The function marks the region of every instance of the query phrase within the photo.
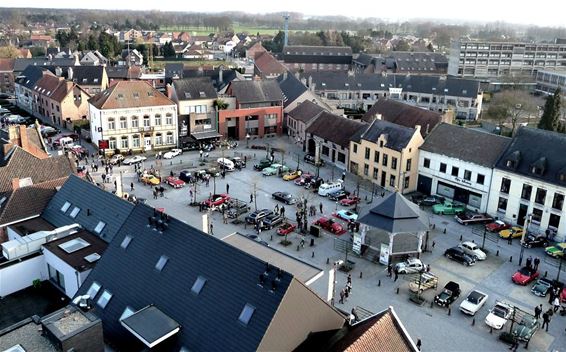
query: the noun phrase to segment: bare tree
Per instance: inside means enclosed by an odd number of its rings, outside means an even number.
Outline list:
[[[537,105],[533,102],[533,98],[526,90],[520,89],[509,89],[496,94],[492,99],[486,114],[488,118],[498,121],[501,125],[510,120],[512,127],[512,134],[514,134],[518,120],[522,117],[528,117],[537,111]]]

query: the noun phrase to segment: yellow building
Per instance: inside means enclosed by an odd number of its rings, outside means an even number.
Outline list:
[[[382,120],[375,119],[368,128],[352,138],[349,150],[350,168],[351,172],[371,181],[381,187],[392,191],[397,190],[404,194],[416,190],[418,173],[418,158],[419,148],[424,141],[418,125],[414,128],[406,127]]]

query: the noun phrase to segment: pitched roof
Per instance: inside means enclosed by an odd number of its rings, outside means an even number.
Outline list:
[[[121,66],[107,66],[106,71],[109,79],[136,79],[140,77],[141,71],[139,67],[131,66],[133,67]]]
[[[510,138],[445,123],[441,123],[434,128],[427,137],[424,143],[420,148],[422,150],[446,156],[473,163],[490,168],[494,167],[496,162],[511,142]]]
[[[89,101],[90,104],[99,109],[120,109],[131,108],[132,106],[141,107],[164,106],[175,104],[164,95],[145,81],[117,81],[114,85],[92,97]]]
[[[167,78],[171,78],[175,77],[179,78],[183,78],[184,63],[167,63],[165,66],[165,77]]]
[[[117,236],[109,245],[104,255],[79,290],[78,295],[84,295],[94,281],[113,294],[112,298],[104,309],[97,308],[94,312],[101,317],[105,338],[121,347],[136,346],[135,337],[121,326],[119,319],[127,305],[137,310],[152,304],[183,326],[169,350],[178,350],[183,346],[189,350],[214,351],[220,346],[226,351],[248,351],[257,350],[293,279],[289,273],[281,271],[275,289],[271,292],[272,284],[278,271],[271,266],[263,285],[258,285],[260,276],[266,271],[266,263],[192,227],[172,217],[167,218],[167,229],[159,231],[148,225],[148,219],[160,215],[153,209],[140,203],[134,209]],[[241,323],[238,318],[246,305],[255,309],[248,324]],[[206,281],[199,294],[190,291],[199,276]],[[161,272],[155,268],[162,255],[168,259]],[[131,240],[126,249],[121,248],[126,236],[130,236]]]
[[[303,84],[292,74],[286,74],[284,73],[280,75],[276,79],[283,94],[284,99],[283,99],[285,108],[292,103],[306,91],[307,91],[307,87]]]
[[[210,77],[215,88],[218,91],[222,90],[225,87],[231,82],[237,78],[237,74],[235,70],[231,69],[220,68],[212,69],[195,69],[187,68],[183,69],[182,78],[203,77]],[[220,71],[222,71],[222,79],[220,79]]]
[[[283,73],[287,71],[287,68],[273,57],[269,52],[263,52],[256,56],[254,61],[254,65],[261,75],[278,75]]]
[[[105,225],[99,234],[102,239],[108,242],[112,240],[129,215],[133,208],[132,204],[74,175],[72,175],[51,200],[43,212],[42,217],[53,225],[57,227],[78,223],[87,230],[93,233],[98,234],[95,230],[101,221],[105,223]],[[74,219],[69,216],[69,215],[75,207],[81,209]],[[61,211],[62,207],[67,202],[71,204],[65,212]]]
[[[362,118],[363,121],[369,122],[376,118],[377,114],[381,115],[381,119],[387,121],[407,127],[414,128],[418,125],[421,126],[421,135],[424,137],[438,124],[443,120],[441,114],[409,105],[401,102],[385,98],[380,98],[369,110]]]
[[[188,78],[175,80],[173,83],[173,86],[176,92],[177,97],[180,101],[187,100],[210,99],[216,99],[218,96],[210,78],[208,77],[202,77],[198,78]]]
[[[352,51],[351,47],[347,46],[314,46],[292,45],[288,45],[283,48],[283,53],[287,55],[318,55],[322,56],[333,55],[338,55],[342,56],[347,55],[352,55]]]
[[[369,212],[359,218],[358,222],[392,233],[404,233],[424,231],[428,229],[428,216],[416,205],[397,192],[394,192],[379,200],[376,206],[369,210]]]
[[[15,59],[1,58],[0,59],[0,72],[13,72],[14,69]]]
[[[557,185],[561,187],[566,187],[566,158],[564,158],[564,152],[566,149],[566,135],[561,133],[538,129],[525,127],[520,127],[516,134],[512,139],[508,146],[496,163],[496,168],[509,172],[521,175],[544,182]],[[508,161],[513,161],[508,167]],[[532,170],[536,168],[540,170]]]
[[[332,114],[328,112],[324,111],[318,117],[307,129],[306,132],[332,142],[348,149],[351,138],[362,129],[366,128],[368,124]]]
[[[424,52],[400,52],[394,51],[389,54],[389,57],[394,61],[396,72],[403,72],[432,73],[440,71],[446,72],[448,65],[448,60],[446,56],[440,53]]]
[[[239,103],[252,103],[284,100],[283,99],[283,94],[276,81],[272,80],[255,80],[251,81],[235,81],[231,82],[231,87],[232,93],[236,98]]]
[[[376,119],[371,124],[363,133],[360,137],[360,139],[375,143],[381,135],[385,135],[387,141],[385,147],[393,150],[400,151],[407,146],[414,135],[416,131],[415,129],[402,126],[386,121]]]
[[[51,73],[39,67],[33,66],[28,66],[19,76],[16,80],[17,83],[29,89],[33,89],[37,81],[41,79],[44,74],[51,74]]]
[[[314,103],[306,99],[305,101],[297,105],[297,107],[289,112],[288,115],[291,118],[307,123],[319,116],[325,109]]]
[[[74,67],[67,69],[67,73],[71,69],[72,71],[72,81],[79,85],[101,85],[103,79],[105,68],[104,66],[76,66]]]

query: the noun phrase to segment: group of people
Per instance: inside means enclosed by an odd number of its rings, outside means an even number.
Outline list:
[[[340,296],[339,303],[342,304],[348,299],[351,294],[352,286],[352,279],[351,274],[348,274],[346,286],[340,291]]]

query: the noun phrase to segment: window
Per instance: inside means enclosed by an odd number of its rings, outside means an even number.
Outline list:
[[[509,192],[511,184],[511,180],[506,178],[502,178],[501,186],[500,188],[500,192],[507,194],[509,194]]]
[[[370,159],[370,148],[366,147],[365,150],[365,159],[368,160]]]
[[[132,240],[132,237],[128,235],[127,234],[120,245],[122,249],[126,249],[128,247]]]
[[[545,189],[537,188],[537,190],[535,198],[535,203],[539,204],[544,205],[546,196],[546,191]]]
[[[430,159],[426,158],[424,158],[423,165],[426,168],[430,168]]]
[[[368,176],[369,172],[369,166],[368,164],[364,164],[364,172],[363,170],[364,176]]]
[[[172,132],[168,132],[166,136],[166,144],[174,144],[174,139],[173,134]]]
[[[104,290],[97,302],[98,305],[103,309],[106,307],[113,295],[108,290]]]
[[[532,217],[531,216],[531,221],[533,224],[540,225],[542,218],[543,212],[541,209],[533,208]]]
[[[95,282],[93,282],[90,287],[88,291],[87,290],[87,295],[92,299],[97,295],[101,287],[101,286],[99,283]]]
[[[70,208],[71,204],[71,203],[66,201],[63,206],[62,206],[60,210],[64,213]]]
[[[128,137],[126,136],[122,136],[120,140],[120,148],[123,149],[128,149]]]
[[[166,125],[173,125],[173,118],[171,113],[167,113],[166,116]]]
[[[396,170],[397,166],[397,159],[396,157],[392,157],[391,169],[392,168],[394,170]]]
[[[201,291],[205,284],[207,280],[207,279],[201,276],[198,276],[191,289],[192,292],[198,295]]]
[[[507,199],[502,197],[500,197],[498,203],[498,207],[497,211],[505,213],[506,212],[507,204]]]
[[[156,126],[160,126],[161,124],[161,114],[156,114],[155,117],[155,124]]]
[[[404,180],[404,189],[407,189],[409,187],[410,183],[410,176],[406,176]]]
[[[162,255],[159,259],[155,266],[155,269],[161,272],[167,263],[169,259],[167,256]]]
[[[114,130],[115,128],[115,122],[114,118],[109,118],[108,121],[108,129],[110,130]]]
[[[150,127],[150,117],[147,115],[146,114],[143,118],[143,126],[146,127]]]
[[[411,171],[411,166],[412,160],[410,159],[408,159],[406,165],[406,171]]]
[[[346,159],[346,155],[344,153],[338,152],[337,157],[338,162],[344,163],[345,164]]]
[[[562,210],[564,202],[564,196],[563,194],[555,193],[553,198],[552,207],[553,209]]]
[[[100,221],[99,222],[95,228],[94,231],[99,234],[101,233],[104,228],[106,224],[104,222]]]
[[[453,165],[451,175],[457,177],[458,177],[459,173],[459,169],[458,167],[454,167]]]
[[[382,164],[383,166],[387,166],[388,164],[388,156],[387,154],[383,154],[382,157]]]
[[[132,140],[132,147],[135,148],[139,148],[140,146],[140,136],[138,135],[133,135]]]
[[[395,187],[395,175],[391,175],[390,177],[390,181],[389,184],[391,187]]]
[[[139,121],[137,116],[132,116],[131,121],[132,128],[138,128],[139,126]]]
[[[65,290],[65,278],[63,274],[48,264],[48,270],[50,279],[61,288]]]
[[[446,173],[447,167],[448,166],[444,163],[440,163],[440,167],[439,171],[442,173]]]
[[[116,139],[115,137],[111,137],[109,140],[109,149],[113,150],[116,149]]]
[[[157,133],[155,137],[155,144],[157,145],[159,145],[163,144],[163,140],[162,135],[161,133]]]
[[[472,175],[471,171],[467,170],[465,170],[464,173],[464,179],[470,181],[471,179],[471,173]]]
[[[532,192],[532,186],[527,184],[523,184],[523,186],[521,194],[521,199],[527,200],[530,201]]]
[[[246,325],[248,325],[248,324],[252,317],[255,310],[255,307],[249,304],[246,304],[242,310],[238,319],[240,322]]]
[[[375,151],[374,156],[374,161],[375,163],[379,163],[379,159],[380,153],[377,151]]]
[[[72,218],[76,218],[76,217],[80,211],[80,208],[76,207],[75,206],[70,214],[71,219]]]
[[[121,321],[129,317],[135,313],[134,309],[129,306],[127,306],[122,314],[119,319]]]
[[[377,180],[378,178],[378,171],[380,171],[376,168],[374,168],[373,171],[373,179]]]
[[[353,145],[353,153],[357,154],[358,146],[355,142]]]
[[[481,185],[483,185],[485,181],[485,175],[481,174],[478,174],[477,177],[476,182]]]
[[[125,117],[121,117],[120,120],[120,129],[126,129],[127,127],[127,118]]]

